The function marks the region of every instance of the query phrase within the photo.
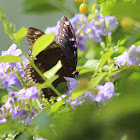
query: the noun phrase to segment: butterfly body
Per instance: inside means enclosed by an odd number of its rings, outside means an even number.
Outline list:
[[[64,16],[61,20],[60,23],[59,33],[55,41],[54,41],[47,47],[46,45],[46,49],[39,53],[34,60],[34,62],[40,71],[43,73],[50,69],[57,64],[58,61],[61,60],[62,66],[62,68],[56,73],[60,76],[59,77],[55,82],[54,80],[53,84],[55,87],[60,83],[64,81],[64,77],[73,77],[74,79],[76,72],[75,73],[77,62],[77,52],[76,39],[74,31],[72,26],[70,22],[67,17]],[[43,32],[38,29],[32,27],[28,29],[27,38],[27,39],[29,43],[29,52],[28,52],[30,59],[34,59],[32,57],[32,47],[34,43],[38,38],[44,34]],[[27,82],[41,83],[45,82],[44,81],[40,76],[34,69],[29,63],[25,69],[25,77]],[[57,96],[55,93],[48,88],[47,88],[42,92],[45,92],[45,97],[49,98],[51,96]]]

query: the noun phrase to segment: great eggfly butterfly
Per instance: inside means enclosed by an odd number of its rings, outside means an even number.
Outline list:
[[[58,36],[57,36],[55,41],[54,41],[44,50],[38,54],[34,60],[34,62],[40,71],[43,73],[53,67],[59,61],[57,60],[61,60],[62,64],[62,68],[56,73],[59,75],[59,78],[53,82],[53,84],[56,88],[58,84],[64,81],[64,77],[73,77],[73,78],[79,73],[74,70],[76,70],[77,60],[77,50],[75,33],[73,28],[70,22],[67,17],[64,16],[61,20],[60,22],[60,26]],[[29,52],[28,52],[30,59],[34,59],[32,57],[32,47],[34,43],[38,38],[44,34],[44,32],[43,32],[38,29],[30,27],[28,30],[27,37],[27,39],[29,43]],[[40,76],[30,64],[29,63],[25,69],[25,78],[28,83],[32,82],[37,83],[43,83],[44,81]],[[57,96],[55,92],[54,92],[49,88],[45,88],[47,89],[43,89],[43,94],[44,94],[46,98],[50,98],[50,96]]]

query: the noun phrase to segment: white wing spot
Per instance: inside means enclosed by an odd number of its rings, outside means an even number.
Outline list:
[[[75,39],[73,38],[69,38],[69,41],[75,41]]]
[[[65,27],[68,27],[66,26],[68,25],[64,24]]]
[[[41,33],[38,31],[37,30],[34,34],[38,35],[39,34]]]
[[[64,33],[65,31],[65,29],[63,28]]]
[[[64,24],[69,25],[69,22],[67,21],[64,22],[66,23]]]
[[[72,46],[75,48],[77,48],[76,44]]]

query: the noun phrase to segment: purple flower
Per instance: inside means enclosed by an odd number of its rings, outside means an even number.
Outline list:
[[[7,122],[7,119],[3,118],[2,119],[0,115],[0,123],[3,123]]]
[[[12,44],[8,50],[7,51],[3,51],[1,52],[2,56],[9,55],[18,56],[23,52],[19,49],[15,49],[17,48],[16,44]]]
[[[31,86],[33,87],[30,87],[26,89],[21,89],[17,94],[17,95],[21,95],[21,97],[17,98],[20,100],[31,99],[35,100],[38,99],[39,96],[37,87],[35,86]]]
[[[114,84],[111,82],[106,82],[104,86],[100,85],[97,85],[96,89],[97,88],[98,89],[98,93],[95,98],[95,99],[97,102],[101,102],[109,99],[116,95],[119,95],[115,93],[114,90]]]
[[[97,25],[95,25],[95,19],[92,19],[84,29],[84,32],[88,39],[89,38],[95,38],[93,39],[97,42],[101,42],[102,40],[100,34],[101,36],[101,30],[99,30]]]
[[[86,46],[84,42],[85,41],[85,37],[81,37],[77,39],[77,45],[80,50],[85,51],[86,50]]]
[[[38,112],[35,107],[32,107],[32,109],[29,108],[31,107],[27,104],[26,110],[28,106],[29,110],[30,111],[25,111],[23,107],[25,103],[21,100],[30,99],[38,99],[38,92],[37,87],[33,86],[34,87],[31,87],[25,90],[26,89],[23,89],[18,92],[11,92],[11,97],[9,97],[7,102],[0,108],[2,112],[2,114],[0,114],[1,119],[0,120],[1,123],[5,122],[7,119],[3,117],[7,112],[8,111],[11,115],[12,119],[22,119],[22,122],[27,125],[30,125],[31,124],[31,120]],[[15,104],[15,102],[20,102],[18,103],[22,105],[21,106],[19,109],[19,106]],[[18,97],[20,96],[22,95],[22,97]],[[7,110],[5,113],[5,109]]]
[[[30,113],[26,113],[26,116],[23,118],[22,122],[27,125],[30,125],[31,124],[31,120],[38,114],[36,114],[32,112]],[[36,108],[32,107],[32,110],[36,112],[37,113],[38,113],[40,112],[36,111]]]
[[[140,47],[139,45],[136,49],[135,46],[136,45],[132,45],[129,50],[128,52],[123,52],[125,53],[119,56],[114,58],[116,63],[117,64],[121,66],[124,66],[125,64],[132,65],[136,64],[140,66]]]
[[[87,19],[85,15],[80,13],[81,14],[77,14],[70,20],[73,28],[75,31],[75,35],[78,37],[79,34],[81,29],[84,27],[87,22]]]
[[[72,25],[75,32],[76,37],[77,41],[77,46],[80,50],[85,51],[86,49],[85,40],[88,38],[94,38],[95,42],[101,42],[102,40],[101,35],[105,36],[106,35],[111,35],[111,31],[112,31],[117,27],[118,23],[115,17],[110,16],[106,16],[104,17],[96,8],[94,18],[90,21],[88,21],[87,17],[83,14],[77,14],[70,20]],[[59,24],[60,21],[58,21],[56,26],[54,27],[50,27],[45,30],[45,33],[50,33],[55,32],[55,38],[58,34],[59,28],[60,27]],[[106,28],[107,26],[107,30]]]
[[[11,72],[11,67],[14,70],[19,69],[18,71],[20,75],[24,78],[24,69],[28,63],[28,59],[24,56],[21,56],[22,59],[23,57],[24,62],[23,60],[23,65],[22,67],[21,62],[17,62],[16,64],[14,63],[0,63],[0,80],[3,84],[2,88],[4,88],[2,89],[8,88],[8,91],[11,91],[11,87],[14,86],[21,86],[21,84],[17,77],[15,73],[8,74]],[[21,50],[19,49],[15,49],[17,48],[16,44],[12,44],[8,50],[6,51],[2,51],[2,56],[7,55],[12,55],[17,56],[21,54]],[[10,74],[7,76],[5,75]],[[8,70],[9,72],[6,71]]]
[[[119,56],[114,58],[116,63],[117,64],[121,66],[123,66],[127,63],[128,57],[128,53],[126,51],[125,53]]]
[[[83,94],[76,98],[75,100],[71,101],[71,97],[66,101],[69,103],[71,103],[72,107],[74,107],[83,103],[86,99],[91,102],[91,103],[96,101],[97,102],[103,102],[113,97],[114,96],[119,95],[119,94],[114,92],[114,86],[112,82],[106,82],[104,86],[100,85],[97,85],[95,89],[96,89],[98,90],[97,94],[92,91],[88,90],[90,91],[87,91]],[[63,99],[61,98],[65,98],[68,95],[72,93],[75,88],[78,87],[78,83],[76,79],[68,77],[65,77],[66,82],[67,80],[67,85],[69,89],[69,91],[68,91],[63,95],[56,100],[59,101]]]
[[[60,24],[59,26],[60,21],[58,21],[56,26],[52,27],[48,27],[45,31],[45,34],[49,34],[54,32],[55,34],[55,39],[57,37],[59,30]]]

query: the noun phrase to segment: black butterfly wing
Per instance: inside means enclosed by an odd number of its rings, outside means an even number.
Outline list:
[[[27,37],[27,39],[29,43],[29,50],[28,53],[31,60],[32,58],[32,48],[34,43],[38,38],[44,34],[45,33],[40,30],[32,27],[31,26],[28,30]]]
[[[56,43],[59,44],[63,51],[67,62],[67,66],[69,67],[69,77],[74,77],[74,75],[70,75],[76,70],[77,60],[77,50],[76,39],[74,30],[68,18],[64,16],[61,20],[60,23],[59,33],[57,37],[56,38]]]

